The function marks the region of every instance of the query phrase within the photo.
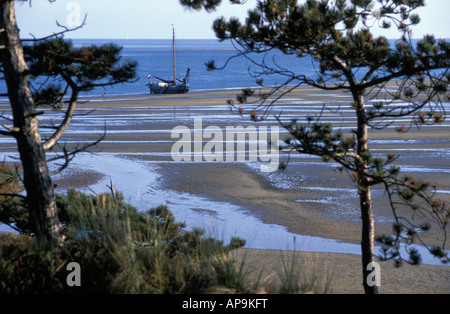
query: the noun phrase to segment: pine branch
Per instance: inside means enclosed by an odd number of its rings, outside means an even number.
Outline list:
[[[65,33],[75,31],[85,26],[87,18],[87,13],[81,23],[81,24],[75,27],[71,28],[65,27],[67,26],[61,25],[57,20],[55,24],[59,27],[63,28],[64,30],[52,34],[44,37],[38,38],[36,38],[33,34],[29,34],[34,38],[30,39],[21,39],[22,42],[35,42],[42,41],[53,38],[58,37],[65,34]]]
[[[64,145],[63,149],[62,147],[63,153],[63,155],[58,156],[51,159],[47,160],[47,162],[52,162],[60,159],[64,159],[64,163],[57,169],[51,172],[49,175],[52,176],[61,172],[68,167],[68,166],[78,153],[87,151],[89,147],[93,147],[97,145],[105,138],[106,134],[106,127],[104,133],[104,134],[100,136],[97,140],[91,143],[88,143],[69,152]]]
[[[70,124],[73,115],[76,107],[78,96],[78,89],[75,87],[73,87],[72,92],[71,98],[69,102],[69,106],[66,112],[63,120],[57,129],[52,135],[43,145],[44,150],[47,151],[51,150],[55,145],[61,137]]]

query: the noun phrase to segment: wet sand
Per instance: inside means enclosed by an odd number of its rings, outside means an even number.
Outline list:
[[[213,92],[195,92],[185,95],[148,95],[110,98],[104,97],[93,98],[78,105],[79,111],[97,110],[87,117],[75,117],[71,129],[81,131],[71,133],[69,129],[65,138],[68,146],[96,139],[103,131],[103,125],[107,126],[105,140],[92,151],[122,153],[132,159],[157,162],[163,186],[168,189],[207,197],[211,199],[241,206],[266,223],[285,226],[292,233],[338,239],[357,244],[360,240],[360,221],[355,187],[348,174],[341,174],[328,164],[324,164],[316,158],[292,159],[286,170],[270,174],[262,174],[241,163],[206,162],[194,163],[173,162],[169,153],[175,139],[170,138],[170,132],[175,126],[186,125],[192,129],[192,119],[203,116],[204,126],[251,125],[248,120],[229,112],[226,100],[233,98],[238,91],[217,91]],[[392,128],[374,132],[371,137],[377,150],[402,153],[397,162],[409,166],[413,174],[425,179],[439,182],[438,190],[450,191],[448,150],[450,146],[447,123],[437,127],[424,128],[400,135]],[[382,264],[382,280],[381,293],[450,293],[450,271],[448,267],[424,265],[416,267],[407,266],[397,269],[393,268],[391,261]],[[301,253],[317,259],[312,265],[327,265],[321,272],[332,273],[333,293],[362,293],[360,256],[348,254],[313,253]],[[350,100],[347,94],[321,93],[309,88],[301,88],[290,94],[278,105],[288,117],[289,112],[305,104],[317,104],[317,109],[329,101],[338,106],[342,106]],[[243,249],[250,265],[265,270],[264,278],[272,278],[274,269],[280,269],[280,251]],[[78,172],[63,173],[55,182],[60,188],[73,187],[86,187],[101,179],[100,175],[91,170],[78,169]],[[377,233],[391,232],[392,214],[381,191],[373,190]],[[423,238],[432,243],[438,243],[440,233],[433,230]],[[1,151],[14,151],[10,144],[0,144]],[[330,121],[339,121],[343,117],[330,114]],[[352,125],[350,121],[339,124],[344,127]],[[441,196],[448,201],[449,193]],[[309,112],[300,112],[303,118]],[[416,169],[423,167],[431,171]],[[277,125],[275,120],[269,125]],[[308,110],[315,111],[310,105]]]
[[[162,168],[165,174],[164,185],[169,189],[210,197],[218,201],[223,201],[243,205],[251,210],[252,214],[260,218],[265,222],[287,226],[290,231],[304,235],[311,235],[343,240],[357,244],[360,236],[360,225],[357,215],[351,220],[340,218],[333,219],[333,215],[327,215],[327,205],[321,210],[317,207],[293,207],[298,204],[288,201],[299,197],[296,191],[281,189],[274,189],[270,183],[248,170],[245,166],[235,165],[195,165],[165,164]],[[298,252],[282,250],[264,249],[241,249],[231,255],[245,261],[246,271],[250,272],[250,279],[256,279],[260,276],[261,284],[270,288],[279,284],[280,274],[286,261],[290,261],[293,253],[300,270],[306,277],[316,275],[323,283],[329,278],[331,286],[327,293],[338,294],[363,294],[360,256],[353,254],[302,252],[300,247]],[[393,261],[381,262],[381,285],[378,292],[388,294],[448,294],[450,290],[450,270],[448,266],[436,266],[423,264],[416,266],[405,264],[399,268],[394,267]],[[90,181],[82,182],[79,178],[84,172],[65,174],[57,183],[63,183],[69,186],[85,188]],[[95,173],[87,171],[83,174],[90,179],[95,178]],[[198,208],[199,211],[210,211],[210,208]],[[217,176],[221,178],[220,183],[213,179]],[[379,233],[380,226],[376,226]]]

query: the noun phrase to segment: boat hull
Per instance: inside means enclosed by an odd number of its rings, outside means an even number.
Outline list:
[[[183,94],[189,92],[189,85],[185,85],[169,86],[160,86],[155,84],[149,86],[150,92],[152,94]]]

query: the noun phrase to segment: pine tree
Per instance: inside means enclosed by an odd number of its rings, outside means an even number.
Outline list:
[[[74,48],[71,42],[63,39],[64,33],[71,30],[66,28],[62,31],[41,39],[33,39],[26,42],[19,37],[19,32],[15,17],[14,0],[1,0],[0,5],[0,55],[1,69],[7,88],[7,93],[12,109],[12,126],[4,126],[5,130],[0,131],[2,135],[15,137],[23,169],[23,179],[31,217],[34,222],[34,233],[40,238],[59,243],[63,241],[61,234],[61,225],[58,217],[51,175],[48,170],[46,153],[54,147],[70,123],[76,107],[79,93],[100,86],[104,86],[127,82],[134,78],[136,64],[132,62],[119,63],[121,48],[114,45],[94,46]],[[44,113],[40,110],[43,106],[65,110],[62,122],[54,128],[54,133],[47,139],[42,139],[37,116]],[[95,143],[69,151],[63,146],[63,154],[58,158],[63,158],[64,164],[56,172],[65,168],[76,153]],[[42,84],[35,91],[31,87],[39,78],[43,82],[63,82],[62,85]],[[70,96],[66,104],[65,95]]]
[[[213,28],[219,40],[232,40],[241,54],[251,58],[251,53],[264,53],[273,49],[301,58],[308,57],[313,59],[318,69],[317,77],[308,77],[290,70],[254,60],[261,68],[261,74],[276,73],[285,76],[285,83],[272,89],[261,97],[263,105],[256,106],[263,111],[259,116],[251,113],[251,118],[263,119],[271,111],[266,108],[274,105],[267,100],[269,95],[284,95],[302,84],[325,90],[347,91],[352,95],[354,112],[357,122],[351,134],[345,134],[318,119],[310,119],[303,124],[296,120],[281,125],[289,131],[291,138],[286,142],[288,150],[320,156],[326,161],[332,160],[351,173],[358,187],[362,222],[361,246],[362,250],[363,284],[366,293],[377,293],[377,286],[368,286],[366,279],[372,270],[367,270],[367,265],[374,261],[374,249],[375,231],[371,192],[372,186],[379,185],[384,188],[389,199],[394,217],[394,235],[378,237],[385,250],[385,257],[395,259],[399,264],[402,259],[399,250],[401,238],[405,235],[408,240],[418,236],[417,230],[427,231],[428,225],[401,224],[398,215],[398,207],[405,206],[414,213],[421,212],[435,220],[444,233],[443,246],[426,248],[443,261],[447,261],[445,250],[445,234],[450,213],[444,202],[434,199],[435,186],[400,174],[400,169],[392,164],[396,157],[389,154],[384,158],[376,158],[371,154],[368,144],[370,129],[388,126],[390,119],[409,116],[413,117],[410,127],[400,126],[397,131],[406,132],[411,126],[443,122],[445,112],[442,103],[448,97],[450,44],[443,40],[439,40],[429,34],[415,44],[411,38],[411,28],[420,22],[420,17],[413,12],[424,5],[424,0],[349,0],[323,1],[309,0],[300,5],[296,0],[267,0],[258,2],[254,10],[249,11],[245,24],[235,18],[227,20],[220,18],[214,22]],[[372,27],[395,28],[399,31],[399,38],[392,48],[385,37],[375,37],[371,31]],[[199,9],[204,8],[210,10],[218,6],[213,1],[179,1],[184,5]],[[366,104],[366,99],[370,93],[379,95],[383,93],[389,97],[370,108]],[[411,262],[419,262],[420,258],[416,250],[410,250]],[[237,97],[238,101],[247,100],[248,90]],[[218,69],[211,61],[208,65],[210,69]],[[400,99],[403,105],[396,105]]]

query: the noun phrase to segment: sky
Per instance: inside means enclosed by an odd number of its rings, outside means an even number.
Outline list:
[[[225,0],[216,12],[211,13],[189,10],[182,7],[177,0],[57,0],[52,3],[47,0],[31,0],[31,8],[29,2],[21,3],[16,3],[16,17],[22,38],[30,38],[31,34],[37,38],[52,34],[61,30],[56,23],[67,26],[78,25],[87,14],[86,24],[82,29],[66,34],[66,38],[147,39],[170,39],[172,35],[172,25],[174,25],[177,39],[215,39],[214,33],[211,28],[214,20],[221,16],[229,17],[236,16],[244,22],[248,9],[255,7],[257,0],[249,0],[243,5],[233,5]],[[450,38],[450,23],[449,19],[450,5],[450,0],[426,0],[427,6],[418,11],[422,21],[413,31],[413,37],[420,38],[425,34],[433,33],[437,38]],[[398,33],[382,33],[389,38],[398,38]]]

